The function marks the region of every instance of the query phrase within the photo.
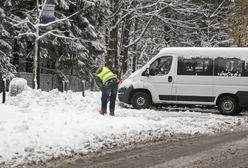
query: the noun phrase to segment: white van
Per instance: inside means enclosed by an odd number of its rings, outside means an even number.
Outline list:
[[[248,106],[248,48],[164,48],[144,66],[131,75],[120,85],[118,93],[119,100],[124,103],[131,104],[134,108],[139,109],[148,108],[152,105],[161,104],[173,104],[196,105],[202,105],[217,106],[220,112],[221,113],[227,115],[235,115],[241,112],[241,109]]]

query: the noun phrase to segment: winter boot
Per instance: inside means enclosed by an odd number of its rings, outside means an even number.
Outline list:
[[[98,113],[99,112],[102,116],[103,115],[106,113],[103,109],[99,109]]]
[[[110,111],[110,116],[115,116],[114,112],[112,111]]]

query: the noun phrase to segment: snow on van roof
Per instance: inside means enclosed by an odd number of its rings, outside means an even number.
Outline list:
[[[175,47],[171,48],[163,48],[159,53],[159,55],[170,54],[174,54],[186,56],[193,56],[191,55],[198,56],[210,56],[219,57],[217,56],[224,57],[243,57],[248,58],[248,48],[228,47],[210,48],[209,46],[208,48],[204,47]]]

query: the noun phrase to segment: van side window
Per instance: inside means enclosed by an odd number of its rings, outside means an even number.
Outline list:
[[[245,61],[238,58],[227,58],[219,57],[215,59],[214,71],[214,75],[217,76],[231,76],[235,77],[248,76],[248,63],[245,63]]]
[[[154,61],[150,66],[150,75],[153,76],[159,76],[168,74],[171,68],[172,60],[172,56],[163,56],[165,57],[161,57]]]
[[[193,57],[192,58],[178,57],[178,65],[177,74],[180,75],[192,75],[209,76],[213,76],[213,60],[209,58]]]

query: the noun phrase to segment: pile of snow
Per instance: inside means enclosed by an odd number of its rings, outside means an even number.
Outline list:
[[[13,78],[10,83],[9,89],[10,93],[10,96],[16,96],[16,95],[21,93],[26,89],[28,88],[27,84],[27,80],[23,78]]]
[[[103,116],[96,113],[100,106],[100,92],[86,92],[86,97],[82,97],[82,93],[74,93],[72,92],[62,93],[57,90],[49,92],[43,92],[39,90],[26,89],[24,92],[14,97],[7,97],[7,104],[0,104],[0,168],[8,165],[13,167],[25,163],[29,163],[43,161],[62,156],[72,156],[76,154],[84,154],[118,146],[151,140],[166,136],[171,136],[177,134],[212,134],[222,130],[230,130],[236,127],[248,127],[248,116],[246,115],[236,117],[224,116],[212,113],[188,112],[169,112],[161,110],[141,110],[127,109],[116,106],[116,116],[114,117],[107,115]]]

